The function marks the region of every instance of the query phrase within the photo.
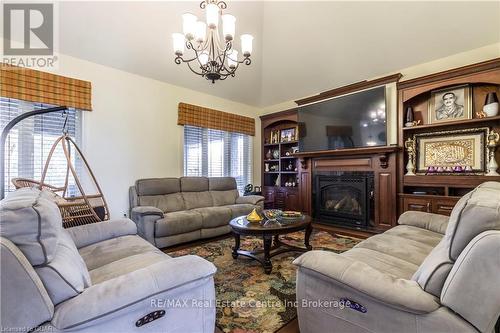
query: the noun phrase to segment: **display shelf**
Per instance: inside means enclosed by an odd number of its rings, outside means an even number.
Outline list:
[[[500,122],[500,116],[493,116],[495,117],[475,118],[466,120],[449,122],[443,123],[431,124],[423,125],[419,125],[411,127],[404,127],[402,130],[405,132],[414,131],[418,131],[428,129],[433,129],[450,127],[454,127],[462,125],[475,125],[485,123],[496,122],[494,121]]]

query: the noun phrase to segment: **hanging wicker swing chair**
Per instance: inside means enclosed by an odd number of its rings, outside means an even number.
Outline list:
[[[12,179],[12,183],[16,188],[27,187],[35,187],[53,192],[56,198],[56,203],[60,210],[63,222],[63,227],[67,228],[87,224],[104,221],[109,219],[109,210],[101,189],[87,161],[73,139],[63,130],[63,135],[57,138],[50,150],[43,171],[41,181],[39,181],[23,178],[16,178]],[[51,160],[58,145],[61,145],[67,164],[65,182],[62,187],[57,187],[45,183]],[[72,149],[76,153],[75,158],[80,158],[87,173],[96,190],[97,194],[86,194],[79,178],[72,160]],[[70,173],[79,192],[78,196],[70,196],[68,191]]]

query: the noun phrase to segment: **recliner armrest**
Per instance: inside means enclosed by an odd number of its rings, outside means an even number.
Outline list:
[[[298,266],[300,271],[306,274],[308,270],[316,272],[327,278],[332,280],[332,283],[339,283],[352,288],[382,302],[392,306],[401,307],[408,311],[412,311],[416,313],[427,313],[438,309],[440,305],[437,298],[423,290],[416,281],[398,278],[380,271],[362,262],[356,261],[348,257],[342,256],[332,252],[322,251],[309,251],[293,261],[294,264]]]
[[[256,205],[264,201],[264,197],[263,196],[255,195],[249,195],[247,196],[242,196],[237,198],[236,200],[236,204],[249,204]]]
[[[80,226],[73,227],[66,229],[73,240],[77,248],[79,248],[90,245],[95,243],[114,238],[127,235],[137,235],[137,228],[134,222],[127,218],[121,218],[108,221],[104,221]]]
[[[216,271],[215,265],[197,256],[188,255],[182,257],[172,258],[92,286],[84,290],[81,294],[58,305],[51,322],[57,329],[77,329],[94,321],[102,321],[105,316],[111,319],[115,316],[121,316],[126,309],[137,312],[139,306],[139,312],[143,315],[155,310],[153,306],[154,301],[166,296],[170,292],[187,285],[212,278]],[[134,326],[134,322],[130,321],[129,325]],[[206,293],[208,299],[211,293]],[[212,298],[206,300],[212,302]]]
[[[448,216],[430,213],[425,212],[411,211],[404,212],[399,218],[398,224],[408,225],[417,227],[435,232],[441,234],[445,234],[449,219]]]
[[[155,215],[163,217],[164,212],[160,209],[156,207],[152,206],[135,206],[137,207],[133,207],[131,211],[132,217],[135,215],[136,216]]]

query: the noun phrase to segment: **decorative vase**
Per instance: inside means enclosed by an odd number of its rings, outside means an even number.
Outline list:
[[[273,153],[273,158],[275,159],[279,159],[280,155],[279,150],[274,150]]]
[[[411,127],[415,125],[414,120],[414,114],[413,109],[412,107],[408,107],[406,110],[405,119],[405,127]]]
[[[499,102],[497,96],[495,92],[491,92],[486,95],[485,103],[483,107],[483,111],[486,115],[488,117],[492,117],[498,115],[499,107]]]
[[[272,154],[271,150],[268,150],[266,154],[266,159],[270,160],[272,158]]]

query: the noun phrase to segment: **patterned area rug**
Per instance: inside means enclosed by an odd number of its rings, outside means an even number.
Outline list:
[[[296,269],[292,262],[301,253],[291,252],[285,253],[271,258],[273,269],[270,275],[265,274],[260,262],[241,256],[235,261],[230,254],[235,241],[231,237],[225,239],[182,250],[167,253],[174,257],[190,254],[198,255],[212,262],[218,268],[215,278],[216,296],[218,304],[216,324],[223,332],[232,333],[274,333],[296,317],[295,300],[295,285]],[[321,249],[339,253],[347,250],[359,243],[358,239],[332,235],[326,232],[315,232],[311,235],[310,242],[314,249]],[[242,237],[240,249],[251,250],[263,248],[262,239],[251,237]],[[281,240],[289,244],[303,247],[304,233],[299,232],[281,236]]]

